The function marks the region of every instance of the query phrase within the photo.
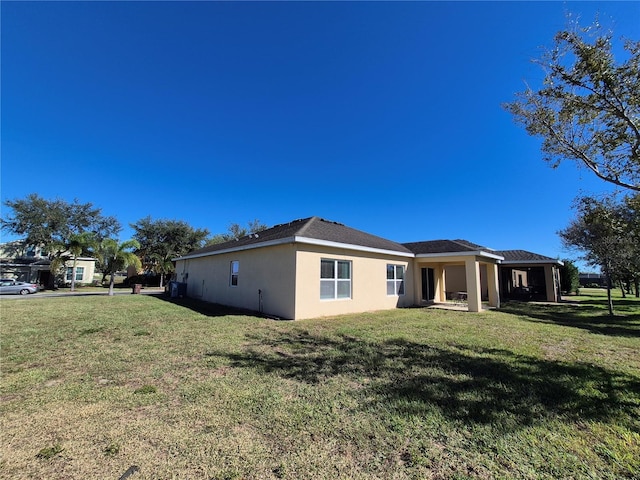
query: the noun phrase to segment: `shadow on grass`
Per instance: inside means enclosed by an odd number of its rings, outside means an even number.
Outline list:
[[[618,315],[612,317],[608,315],[606,300],[589,300],[581,301],[577,304],[560,303],[556,304],[541,304],[518,302],[509,302],[502,305],[500,311],[516,315],[531,321],[549,323],[583,329],[597,334],[628,337],[640,337],[640,303],[632,300],[616,300],[615,305]]]
[[[173,298],[169,295],[165,293],[153,294],[154,298],[186,308],[206,316],[213,317],[236,316],[251,316],[259,318],[272,318],[255,311],[217,304],[187,297],[177,298]]]
[[[380,410],[401,416],[424,415],[437,412],[450,419],[467,423],[490,424],[502,429],[513,430],[555,417],[579,421],[598,420],[624,425],[633,430],[640,431],[640,379],[589,364],[567,364],[514,354],[506,350],[477,348],[473,349],[457,345],[440,348],[401,339],[372,343],[348,336],[333,338],[318,336],[306,331],[248,336],[250,343],[242,353],[216,352],[212,354],[225,358],[232,366],[251,369],[311,384],[318,384],[333,379],[344,382],[359,398],[363,408]]]

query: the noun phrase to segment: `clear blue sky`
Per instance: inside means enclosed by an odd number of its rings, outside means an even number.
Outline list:
[[[576,194],[609,191],[609,186],[569,163],[554,171],[540,159],[539,140],[530,138],[500,106],[528,83],[538,86],[543,74],[531,61],[565,24],[567,11],[581,17],[581,24],[591,23],[596,16],[619,37],[640,38],[640,2],[183,2],[5,2],[1,4],[2,30],[2,200],[21,198],[34,191],[44,197],[91,202],[123,223],[122,241],[132,236],[129,225],[144,217],[184,220],[194,227],[222,233],[232,221],[243,224],[256,218],[269,225],[315,215],[400,242],[459,237],[497,249],[524,249],[554,257],[566,255],[556,234],[572,218],[571,203]]]

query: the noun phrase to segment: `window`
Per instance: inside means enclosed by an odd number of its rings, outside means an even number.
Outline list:
[[[84,272],[84,267],[78,266],[76,268],[75,280],[77,281],[81,281],[83,280]],[[67,281],[72,281],[73,269],[73,267],[67,267],[66,278]]]
[[[320,299],[338,299],[351,298],[351,262],[342,260],[321,259]]]
[[[237,286],[238,284],[239,265],[239,261],[232,261],[230,265],[230,286]]]
[[[405,295],[404,284],[404,277],[405,267],[402,265],[395,265],[387,264],[387,295]]]

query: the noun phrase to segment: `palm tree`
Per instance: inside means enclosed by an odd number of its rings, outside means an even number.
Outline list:
[[[166,255],[156,254],[152,254],[151,256],[153,263],[153,269],[156,274],[160,274],[160,287],[163,287],[164,279],[165,274],[171,273],[174,269],[174,265],[171,258],[177,255],[171,255],[173,254]]]
[[[115,280],[115,272],[126,268],[133,265],[139,268],[141,265],[141,261],[131,250],[140,249],[140,244],[135,240],[130,240],[119,243],[118,240],[107,238],[102,241],[100,247],[100,253],[103,259],[105,272],[110,274],[109,292],[108,295],[113,296],[113,291]]]
[[[76,274],[77,258],[82,255],[82,253],[96,245],[96,241],[94,235],[90,232],[84,232],[79,234],[75,234],[70,237],[69,242],[66,246],[68,251],[71,253],[73,260],[70,291],[75,291]]]

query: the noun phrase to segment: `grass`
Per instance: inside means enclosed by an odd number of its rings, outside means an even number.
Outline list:
[[[407,309],[295,322],[278,322],[185,301],[176,303],[146,295],[17,299],[2,302],[0,419],[0,478],[119,478],[127,472],[132,479],[429,478],[439,479],[540,478],[640,478],[640,303],[636,298],[615,299],[619,317],[607,317],[605,298],[596,290],[559,305],[506,304],[503,310],[476,314],[425,309]]]

